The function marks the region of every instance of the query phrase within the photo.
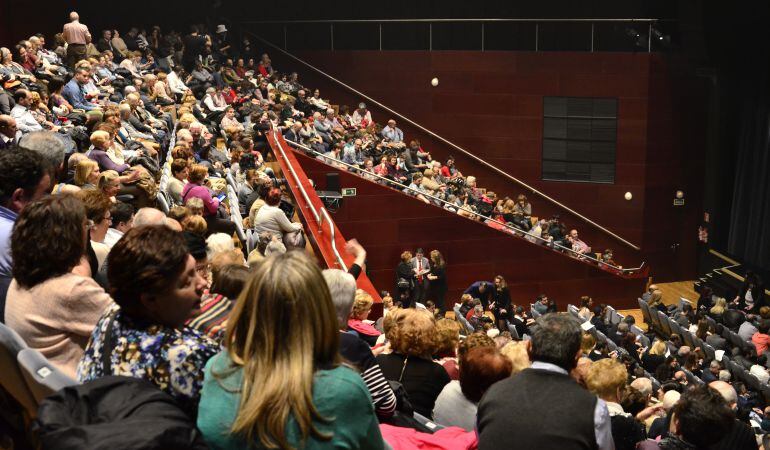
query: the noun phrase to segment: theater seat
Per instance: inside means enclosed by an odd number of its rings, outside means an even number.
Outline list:
[[[65,387],[74,386],[79,384],[77,381],[71,378],[52,365],[41,353],[34,349],[27,348],[20,351],[17,357],[24,379],[30,391],[38,403],[46,397],[59,390]]]
[[[0,322],[0,374],[0,383],[5,391],[13,397],[22,407],[28,413],[29,417],[35,417],[37,410],[37,402],[34,395],[30,390],[26,382],[20,365],[17,358],[20,352],[27,349],[27,345],[15,331]]]

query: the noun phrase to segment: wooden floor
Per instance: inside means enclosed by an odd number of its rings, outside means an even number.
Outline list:
[[[698,294],[693,290],[693,281],[679,281],[681,282],[661,283],[656,283],[658,287],[662,292],[662,302],[667,305],[678,304],[680,297],[690,300],[695,304],[698,298]],[[637,325],[646,330],[646,328],[643,324],[643,317],[640,309],[630,309],[626,310],[619,310],[618,312],[623,315],[633,315],[636,321]]]

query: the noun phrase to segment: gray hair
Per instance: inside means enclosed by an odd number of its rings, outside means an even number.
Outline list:
[[[729,382],[731,379],[731,375],[729,371],[724,369],[719,371],[719,379],[720,381]]]
[[[63,141],[54,132],[46,131],[37,131],[25,135],[20,141],[18,147],[38,153],[45,161],[52,171],[57,171],[62,167],[64,162],[66,147]]]
[[[134,227],[137,227],[149,225],[164,225],[166,217],[164,213],[157,209],[148,207],[138,209],[134,217]]]
[[[347,272],[337,269],[327,269],[322,272],[325,280],[330,292],[332,300],[336,310],[340,329],[345,328],[350,314],[355,297],[356,289],[356,282],[354,277]]]
[[[577,354],[580,349],[582,337],[581,329],[576,319],[566,314],[550,313],[538,318],[536,330],[532,332],[530,360],[554,364],[565,370],[569,371],[575,367]]]
[[[630,385],[632,387],[639,391],[642,395],[647,396],[652,394],[653,388],[652,383],[650,379],[645,377],[641,377],[634,380]]]

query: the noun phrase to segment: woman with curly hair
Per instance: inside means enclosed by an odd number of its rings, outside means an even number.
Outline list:
[[[355,297],[350,316],[347,322],[348,329],[356,332],[360,338],[366,342],[371,348],[375,345],[381,333],[367,319],[371,311],[373,303],[372,297],[365,291],[358,289],[355,294]]]
[[[415,412],[427,417],[431,417],[435,401],[441,391],[451,379],[443,367],[431,359],[436,349],[436,322],[434,316],[426,310],[402,309],[388,315],[385,322],[386,335],[394,353],[378,356],[377,360],[386,379],[402,383],[408,395]]]

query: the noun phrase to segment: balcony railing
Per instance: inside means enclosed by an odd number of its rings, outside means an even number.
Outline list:
[[[643,51],[650,52],[666,48],[669,38],[655,26],[660,20],[651,18],[517,19],[487,18],[470,18],[466,19],[399,19],[331,20],[256,21],[241,23],[245,30],[259,28],[262,33],[282,38],[283,49],[302,50],[471,50],[566,51]]]
[[[646,273],[646,266],[643,261],[639,267],[633,268],[623,268],[606,263],[589,254],[581,254],[569,248],[553,242],[548,241],[537,235],[515,228],[510,225],[474,211],[466,210],[469,214],[479,217],[483,223],[494,223],[511,234],[520,235],[530,242],[540,244],[556,251],[565,253],[583,262],[589,262],[604,270],[610,271],[629,278],[636,278]],[[330,157],[300,143],[285,139],[288,144],[311,156],[316,157],[325,162],[332,161],[334,165],[343,166],[347,171],[370,181],[374,177],[379,183],[407,193],[419,194],[431,200],[434,205],[446,209],[447,205],[457,209],[458,206],[436,196],[415,189],[408,186],[372,172],[365,171],[358,167]]]

